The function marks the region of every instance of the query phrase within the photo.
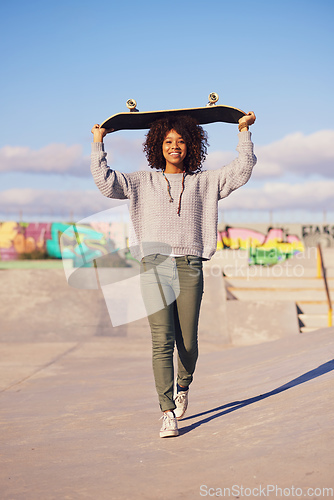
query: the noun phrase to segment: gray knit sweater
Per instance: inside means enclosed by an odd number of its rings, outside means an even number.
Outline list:
[[[139,261],[143,256],[155,253],[199,256],[209,260],[216,251],[217,241],[218,200],[226,197],[234,190],[245,184],[249,179],[256,161],[250,131],[239,132],[238,157],[228,165],[219,169],[186,174],[184,181],[184,191],[181,197],[181,206],[179,216],[177,210],[181,194],[183,174],[165,174],[165,179],[161,171],[139,171],[131,173],[122,173],[108,168],[103,143],[92,143],[91,170],[95,183],[104,196],[117,199],[129,199],[130,203],[129,211],[131,220],[129,234],[129,244],[132,256]],[[169,182],[171,195],[174,201],[170,202],[166,177]]]

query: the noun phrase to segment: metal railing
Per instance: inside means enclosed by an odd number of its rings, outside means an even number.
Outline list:
[[[332,327],[332,312],[333,314],[332,306],[328,284],[327,280],[326,271],[324,264],[321,246],[319,242],[317,249],[317,277],[319,278],[323,277],[327,298],[328,306],[328,327]]]

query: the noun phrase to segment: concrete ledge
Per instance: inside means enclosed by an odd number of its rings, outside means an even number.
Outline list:
[[[219,266],[216,270],[210,263],[205,263],[203,267],[204,281],[204,291],[200,316],[199,327],[199,331],[201,338],[210,341],[218,342],[222,344],[230,344],[230,340],[226,316],[226,290],[224,281]]]
[[[228,300],[226,306],[229,336],[233,345],[236,346],[258,344],[264,342],[276,340],[280,338],[299,334],[299,325],[298,321],[297,308],[294,302],[290,301],[253,301],[247,300],[243,301],[233,300]]]

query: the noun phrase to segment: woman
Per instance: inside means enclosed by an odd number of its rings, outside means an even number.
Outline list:
[[[239,120],[239,132],[238,157],[227,166],[217,170],[201,171],[207,152],[207,134],[191,117],[169,117],[153,123],[146,137],[144,149],[149,165],[154,171],[143,171],[126,174],[111,170],[107,165],[103,144],[103,137],[110,132],[95,125],[92,129],[93,136],[91,170],[97,186],[106,197],[130,200],[131,231],[129,239],[131,254],[141,262],[141,278],[142,292],[151,329],[153,352],[153,371],[163,420],[160,437],[178,436],[178,422],[187,410],[189,387],[192,381],[198,355],[197,330],[203,287],[202,261],[210,259],[216,250],[217,240],[218,201],[248,181],[256,161],[248,127],[255,122],[255,114],[251,112]],[[178,364],[175,397],[174,386],[173,352],[175,342],[178,350]]]

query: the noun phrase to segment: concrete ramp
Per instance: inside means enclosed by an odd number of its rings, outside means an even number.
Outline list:
[[[112,325],[102,290],[94,287],[94,269],[83,269],[82,273],[87,272],[87,276],[80,276],[83,280],[75,283],[76,288],[68,285],[62,269],[14,269],[12,270],[0,270],[1,285],[0,290],[0,340],[29,341],[32,334],[35,341],[81,341],[102,336],[114,336],[119,337],[132,336],[149,337],[149,326],[146,318],[116,327]],[[297,309],[293,302],[283,301],[228,300],[224,280],[221,273],[221,264],[219,260],[213,260],[204,264],[204,293],[200,319],[199,330],[202,341],[222,346],[237,345],[249,345],[272,340],[298,333]]]
[[[224,265],[221,254],[217,253],[212,260],[204,264],[204,293],[200,319],[199,330],[202,339],[220,344],[237,346],[257,344],[299,334],[298,310],[294,301],[290,300],[252,300],[253,290],[248,291],[247,300],[237,300],[229,290],[229,281],[221,275]]]
[[[29,341],[33,335],[34,341],[81,341],[101,336],[127,336],[132,329],[132,323],[113,328],[102,291],[96,287],[95,273],[93,269],[83,269],[80,274],[81,280],[74,283],[75,287],[68,285],[63,269],[11,269],[9,270],[0,270],[0,340],[15,341]],[[136,323],[136,335],[147,335],[148,323],[146,317]]]
[[[230,338],[234,346],[252,345],[300,334],[296,304],[291,301],[246,301],[230,300],[226,302],[227,319]]]

